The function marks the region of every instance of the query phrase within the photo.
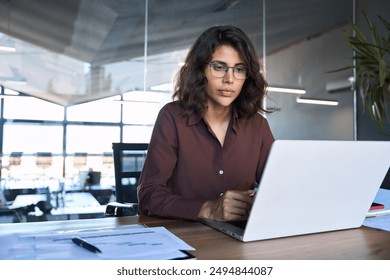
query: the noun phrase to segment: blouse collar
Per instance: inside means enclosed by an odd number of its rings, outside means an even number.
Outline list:
[[[195,113],[195,114],[190,115],[187,122],[188,126],[192,126],[197,124],[203,119],[203,115],[199,113]],[[238,115],[236,108],[233,106],[232,114],[233,126],[232,126],[235,131],[239,128]]]

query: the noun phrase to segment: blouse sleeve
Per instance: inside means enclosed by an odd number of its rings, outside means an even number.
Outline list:
[[[174,194],[169,186],[169,182],[177,162],[178,144],[177,124],[174,117],[169,110],[164,107],[160,112],[157,118],[151,139],[138,187],[138,197],[140,213],[144,215],[154,215],[168,217],[181,218],[193,220],[197,219],[197,216],[203,203],[202,201],[186,199],[178,195]]]

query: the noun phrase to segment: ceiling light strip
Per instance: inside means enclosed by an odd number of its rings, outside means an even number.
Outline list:
[[[16,52],[16,48],[12,47],[2,46],[0,46],[0,51],[9,52]]]
[[[335,100],[329,100],[317,99],[313,99],[303,98],[297,97],[296,100],[297,103],[308,104],[321,105],[334,106],[338,106],[339,104],[339,102]]]
[[[297,94],[301,95],[306,94],[306,90],[301,88],[290,88],[280,87],[270,86],[266,89],[270,92],[277,92],[288,93]]]

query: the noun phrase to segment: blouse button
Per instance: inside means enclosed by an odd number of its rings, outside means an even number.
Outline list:
[[[219,174],[222,175],[223,175],[224,171],[223,170],[219,170]]]

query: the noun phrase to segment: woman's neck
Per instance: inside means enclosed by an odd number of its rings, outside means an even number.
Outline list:
[[[209,106],[206,111],[204,115],[204,118],[210,123],[216,124],[216,125],[225,123],[230,121],[231,116],[232,106],[226,107],[215,107]]]
[[[232,108],[230,107],[224,107],[226,108],[215,109],[217,108],[210,109],[212,108],[208,108],[204,115],[204,117],[206,121],[217,138],[222,146],[223,146],[228,126],[231,118],[231,114]]]

